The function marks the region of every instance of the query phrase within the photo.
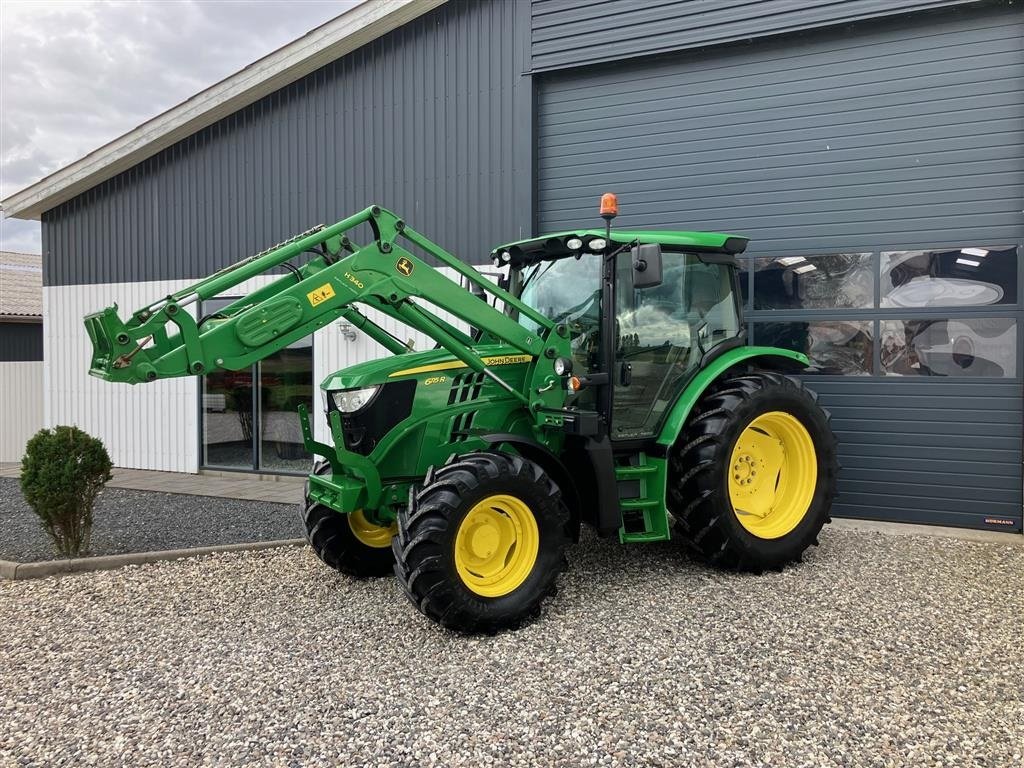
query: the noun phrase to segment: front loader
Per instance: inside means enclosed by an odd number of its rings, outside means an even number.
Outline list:
[[[601,202],[606,226],[532,238],[497,247],[490,256],[503,275],[496,283],[433,243],[387,210],[374,206],[332,225],[317,227],[138,310],[122,322],[116,305],[84,318],[93,347],[90,373],[107,381],[137,384],[165,378],[243,369],[338,319],[365,332],[391,355],[334,372],[322,383],[329,442],[316,441],[305,406],[298,409],[306,450],[319,457],[307,481],[302,517],[311,547],[326,565],[359,578],[395,573],[410,599],[424,615],[461,632],[490,632],[517,626],[537,613],[566,565],[566,550],[585,524],[624,543],[681,540],[695,555],[723,568],[758,572],[798,561],[829,518],[837,471],[836,444],[825,411],[791,374],[808,364],[805,356],[788,350],[747,345],[740,310],[736,259],[748,240],[734,235],[677,231],[611,231],[617,204],[609,194]],[[288,272],[206,317],[195,318],[187,307],[223,294],[246,280],[284,267]],[[435,340],[435,348],[417,351],[377,323],[384,314]],[[359,226],[368,224],[373,239],[362,245],[352,238]],[[451,271],[458,282],[427,263],[428,256]]]

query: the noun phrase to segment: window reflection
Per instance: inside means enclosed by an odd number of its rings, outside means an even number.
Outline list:
[[[886,375],[926,375],[931,376],[1012,378],[1016,376],[1017,324],[1012,318],[968,318],[964,319],[882,321],[880,325],[881,367]]]
[[[781,347],[804,353],[810,358],[811,365],[807,373],[842,375],[869,375],[872,371],[872,326],[870,321],[821,321],[817,322],[776,322],[754,323],[755,344]]]
[[[305,450],[298,411],[299,404],[312,411],[314,386],[313,373],[312,340],[306,337],[268,357],[259,364],[261,465],[264,468],[306,471],[312,458]]]
[[[754,309],[804,309],[871,308],[874,301],[874,279],[870,253],[837,253],[824,255],[759,258],[754,260]]]
[[[904,308],[984,306],[1016,303],[1017,247],[966,247],[945,250],[885,252],[881,254],[881,308]]]
[[[205,466],[219,466],[251,469],[253,465],[253,396],[254,384],[251,367],[238,371],[216,370],[202,378],[203,428],[203,462]]]

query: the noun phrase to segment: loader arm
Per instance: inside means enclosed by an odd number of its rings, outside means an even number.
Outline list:
[[[84,318],[93,347],[90,374],[108,381],[135,384],[173,377],[203,374],[220,369],[239,371],[338,319],[345,319],[396,355],[410,351],[407,345],[359,311],[358,305],[369,306],[429,336],[469,368],[490,378],[535,411],[562,408],[564,393],[556,384],[549,358],[570,354],[566,331],[410,227],[390,211],[373,206],[330,226],[314,228],[273,248],[243,260],[139,310],[123,322],[115,305]],[[474,328],[532,358],[526,392],[507,385],[474,351],[472,338],[440,317],[432,307],[441,307]],[[185,307],[221,295],[245,281],[284,265],[290,272],[240,298],[213,315],[197,321]],[[414,246],[537,324],[538,331],[531,331],[432,267],[399,241]],[[356,245],[346,234],[363,223],[370,225],[375,241],[365,246]],[[314,255],[298,267],[288,262],[310,251]],[[548,365],[537,365],[547,356]]]

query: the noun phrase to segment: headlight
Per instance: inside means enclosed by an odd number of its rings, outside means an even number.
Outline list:
[[[360,389],[337,391],[331,393],[335,404],[341,413],[352,413],[358,411],[370,401],[379,388],[379,386],[374,386]]]
[[[569,238],[566,242],[566,246],[571,250],[579,250],[583,245],[583,241],[579,238],[573,237],[575,238]]]
[[[572,362],[570,359],[563,357],[559,357],[555,359],[553,366],[557,376],[565,376],[572,372]]]
[[[607,243],[606,239],[602,238],[595,238],[590,241],[588,245],[588,249],[593,252],[597,252],[602,251],[606,248]]]

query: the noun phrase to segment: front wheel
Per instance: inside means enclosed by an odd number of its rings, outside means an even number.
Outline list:
[[[543,600],[555,591],[555,581],[566,566],[568,512],[557,486],[537,464],[517,455],[498,452],[481,452],[463,455],[427,475],[422,487],[410,493],[409,506],[398,514],[398,534],[394,540],[395,573],[409,598],[423,614],[444,626],[458,631],[491,633],[516,627],[538,614]]]
[[[359,578],[391,575],[393,564],[391,541],[397,530],[395,526],[378,526],[369,520],[360,509],[346,515],[328,507],[314,502],[309,498],[307,481],[305,498],[301,513],[305,535],[312,549],[319,559],[334,570]],[[314,467],[313,474],[323,474],[331,470],[328,462],[320,462]]]
[[[816,403],[816,397],[798,382],[776,373],[756,372],[723,380],[702,397],[672,452],[670,461],[669,508],[676,520],[674,534],[705,560],[725,568],[758,572],[800,560],[804,551],[815,542],[822,527],[828,520],[835,492],[837,469],[836,441],[829,424],[829,415]]]

